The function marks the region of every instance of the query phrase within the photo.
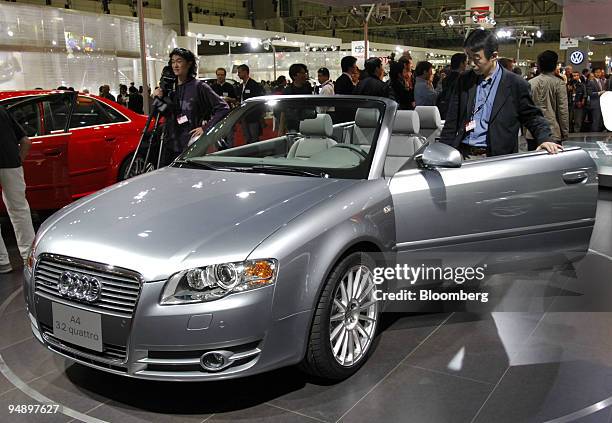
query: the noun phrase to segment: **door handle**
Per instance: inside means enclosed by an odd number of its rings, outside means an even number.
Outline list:
[[[51,148],[43,150],[43,153],[45,156],[54,157],[61,155],[62,151],[61,149],[57,148]]]
[[[588,178],[588,173],[585,171],[570,171],[572,172],[567,172],[563,173],[563,179],[566,184],[573,184],[580,183],[584,181]]]

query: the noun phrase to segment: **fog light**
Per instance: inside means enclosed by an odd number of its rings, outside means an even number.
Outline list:
[[[233,353],[226,351],[216,351],[212,352],[208,352],[203,355],[200,360],[202,367],[207,370],[213,372],[222,370],[230,364],[229,357]]]

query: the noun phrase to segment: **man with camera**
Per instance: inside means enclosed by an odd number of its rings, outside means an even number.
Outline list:
[[[203,134],[205,129],[219,122],[229,111],[229,106],[223,99],[216,94],[208,84],[197,79],[197,65],[195,56],[191,51],[181,48],[175,48],[169,55],[170,59],[168,64],[171,68],[174,79],[174,84],[166,69],[162,76],[161,87],[155,90],[155,97],[168,96],[171,105],[166,127],[165,156],[164,164],[169,164],[191,144]]]

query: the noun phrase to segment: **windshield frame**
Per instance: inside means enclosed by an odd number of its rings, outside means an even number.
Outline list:
[[[227,155],[227,159],[211,160],[215,153],[219,153],[219,158],[223,157],[222,152],[218,151],[202,155],[202,151],[208,149],[221,139],[227,136],[231,127],[238,125],[242,117],[263,104],[269,111],[271,102],[293,102],[305,104],[305,110],[310,102],[313,108],[318,107],[338,107],[341,103],[356,111],[358,107],[377,108],[381,114],[379,118],[379,125],[372,141],[371,147],[366,159],[357,166],[346,168],[339,167],[335,168],[303,165],[299,163],[289,164],[273,164],[287,167],[289,169],[301,169],[312,172],[328,174],[330,178],[349,179],[376,179],[381,177],[384,159],[391,132],[390,128],[398,105],[392,100],[379,97],[340,95],[329,97],[313,95],[276,95],[251,98],[232,111],[214,126],[210,128],[183,153],[175,161],[171,166],[180,167],[188,160],[199,159],[221,168],[233,167],[242,168],[246,166],[268,165],[272,164],[263,157],[246,164],[243,160],[230,161],[231,156]],[[249,156],[236,156],[238,160]],[[245,146],[236,146],[240,148]]]

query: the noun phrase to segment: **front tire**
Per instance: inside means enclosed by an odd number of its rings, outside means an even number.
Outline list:
[[[332,380],[342,380],[354,374],[365,362],[374,349],[374,343],[380,319],[380,304],[375,298],[376,286],[373,279],[373,274],[376,263],[368,253],[356,252],[347,256],[336,265],[328,277],[315,311],[305,358],[301,364],[302,370],[316,377]]]

